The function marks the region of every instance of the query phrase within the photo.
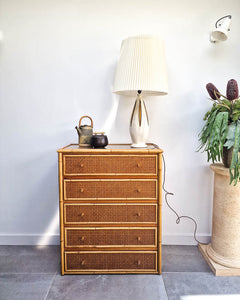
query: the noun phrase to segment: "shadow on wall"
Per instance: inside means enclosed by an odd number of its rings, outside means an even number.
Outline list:
[[[21,205],[18,208],[18,220],[21,220],[21,231],[24,227],[25,232],[29,232],[34,235],[44,236],[39,240],[38,244],[48,244],[52,235],[58,234],[59,221],[58,218],[58,169],[56,148],[50,153],[46,153],[40,156],[36,156],[35,159],[27,161],[25,159],[19,167],[18,173],[23,175],[19,179],[19,183],[21,187],[20,196]]]
[[[112,131],[113,127],[115,123],[118,112],[119,103],[118,98],[116,95],[111,95],[112,97],[112,106],[110,110],[105,118],[105,119],[100,131],[102,131],[106,133],[108,135],[110,135]]]
[[[94,122],[94,131],[100,132],[104,132],[108,135],[111,135],[111,132],[114,126],[118,108],[118,97],[112,93],[112,83],[114,79],[116,64],[111,64],[106,68],[102,74],[104,77],[101,82],[101,87],[98,82],[92,83],[98,91],[98,99],[89,99],[89,107],[86,112],[83,112],[85,116],[87,114],[93,118]],[[78,103],[81,105],[81,102]]]
[[[131,139],[129,131],[129,127],[132,110],[134,105],[135,99],[134,97],[128,97],[116,95],[114,97],[119,100],[118,106],[116,112],[115,122],[112,134],[113,136],[113,141],[116,143],[131,143]]]

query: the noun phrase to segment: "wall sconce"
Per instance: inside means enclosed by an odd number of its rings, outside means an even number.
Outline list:
[[[232,16],[230,14],[219,19],[215,24],[215,29],[211,32],[210,39],[211,42],[216,43],[214,42],[226,41],[228,37],[228,33],[230,30],[231,20]]]

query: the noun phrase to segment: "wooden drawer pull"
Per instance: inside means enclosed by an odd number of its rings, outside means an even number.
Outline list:
[[[80,239],[82,240],[80,241],[84,241],[85,239],[85,237],[83,235]]]
[[[81,217],[85,216],[84,215],[84,212],[83,212],[78,215]]]
[[[84,165],[82,162],[80,165],[81,168],[85,166]]]
[[[81,263],[81,265],[85,265],[85,260],[82,260]]]
[[[137,264],[140,265],[141,263],[140,259],[139,261],[138,259]]]
[[[137,216],[140,217],[141,215],[140,211],[139,213],[138,211]]]
[[[140,168],[141,166],[141,164],[139,163],[137,163],[137,167]]]
[[[141,189],[137,189],[137,192],[140,193],[141,191]]]
[[[139,242],[141,239],[140,235],[137,239]]]
[[[83,193],[84,191],[83,187],[82,189],[81,187],[80,192]]]

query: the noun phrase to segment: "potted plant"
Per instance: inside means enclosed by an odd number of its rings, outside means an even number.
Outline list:
[[[226,96],[222,95],[212,83],[208,83],[206,87],[213,105],[210,111],[207,112],[204,117],[205,124],[199,135],[200,146],[198,150],[206,151],[208,156],[208,162],[210,159],[213,163],[222,160],[225,167],[229,168],[230,176],[230,184],[234,183],[235,186],[240,180],[240,159],[239,155],[240,143],[240,103],[237,80],[232,79],[227,82]]]

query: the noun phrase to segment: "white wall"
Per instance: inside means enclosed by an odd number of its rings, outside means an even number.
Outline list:
[[[88,114],[94,119],[94,130],[106,130],[111,143],[130,142],[128,124],[134,99],[120,99],[111,92],[114,73],[122,39],[137,34],[155,34],[162,38],[165,42],[169,81],[169,95],[146,100],[151,122],[149,141],[157,143],[164,150],[167,166],[166,187],[175,194],[169,201],[181,214],[187,214],[197,219],[199,237],[204,241],[210,236],[213,175],[206,160],[206,155],[195,152],[198,145],[198,134],[203,124],[202,117],[210,106],[205,88],[205,83],[214,82],[223,93],[228,79],[234,78],[240,81],[240,41],[240,2],[236,0],[221,1],[207,0],[196,1],[190,0],[131,0],[114,1],[110,0],[0,0],[0,28],[3,32],[4,38],[0,45],[0,111],[1,133],[0,156],[1,161],[0,172],[0,244],[37,244],[58,243],[58,196],[57,149],[69,143],[77,141],[77,135],[74,128],[82,114]],[[176,226],[174,214],[163,203],[163,242],[170,244],[195,244],[192,237],[193,225],[187,220]],[[209,32],[216,20],[227,14],[233,14],[232,28],[227,43],[211,44],[209,40]]]

